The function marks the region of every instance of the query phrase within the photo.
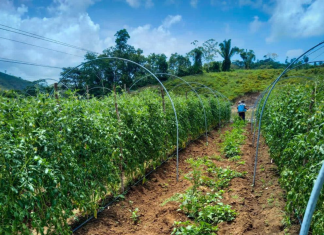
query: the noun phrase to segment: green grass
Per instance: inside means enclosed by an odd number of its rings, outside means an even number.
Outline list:
[[[221,72],[205,73],[201,75],[186,76],[182,78],[189,82],[198,82],[210,87],[211,88],[220,92],[226,96],[231,100],[249,93],[253,93],[263,91],[266,87],[270,85],[272,81],[278,77],[283,70],[281,69],[262,69],[257,70],[237,70],[230,72]],[[305,79],[295,77],[298,76],[315,77],[320,74],[324,73],[324,69],[322,66],[321,68],[317,68],[294,70],[288,72],[284,77],[294,76],[294,78],[287,79],[283,79],[281,83],[295,83],[299,81],[305,81]],[[169,91],[174,88],[174,91],[183,95],[191,89],[185,85],[178,86],[176,89],[175,87],[183,82],[178,79],[171,79],[164,83]],[[200,93],[209,93],[208,89],[202,89]],[[200,86],[198,85],[193,85],[194,86]]]

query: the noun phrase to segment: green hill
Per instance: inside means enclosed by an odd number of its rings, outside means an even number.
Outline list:
[[[25,88],[32,83],[30,83],[30,82],[17,77],[0,72],[0,89],[9,90],[21,90]]]
[[[231,72],[205,73],[201,75],[187,76],[182,78],[189,82],[197,82],[209,86],[209,87],[222,93],[231,100],[246,94],[263,91],[265,89],[278,77],[283,70],[281,69],[264,69],[262,70],[236,70]],[[319,68],[313,68],[296,70],[292,70],[284,76],[285,78],[290,77],[289,79],[282,79],[281,84],[286,83],[293,83],[301,81],[306,81],[306,79],[300,77],[315,78],[324,77],[324,66]],[[185,92],[190,90],[187,85],[182,85],[175,87],[183,82],[178,79],[170,79],[164,83],[167,89],[170,90],[174,89],[174,91],[181,94],[185,94]],[[208,89],[202,89],[201,93],[207,93]],[[196,87],[200,85],[195,84],[191,84]]]

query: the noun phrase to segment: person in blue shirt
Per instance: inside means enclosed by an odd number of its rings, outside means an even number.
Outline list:
[[[243,120],[245,121],[245,113],[248,109],[246,106],[245,102],[244,101],[240,101],[237,108],[238,109],[238,113],[239,115],[242,119]]]

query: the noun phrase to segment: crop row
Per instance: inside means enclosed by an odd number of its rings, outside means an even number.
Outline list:
[[[282,88],[272,95],[266,107],[263,120],[263,124],[264,135],[270,148],[271,156],[279,167],[281,184],[286,191],[287,203],[286,209],[288,216],[286,220],[287,225],[291,223],[290,218],[296,218],[296,215],[302,219],[313,187],[324,158],[324,88],[323,83],[314,83],[300,86],[292,85]],[[322,190],[312,221],[312,227],[313,234],[322,234],[324,230],[324,194]]]
[[[157,166],[171,153],[175,150],[176,142],[176,124],[171,102],[165,100],[165,111],[163,111],[161,96],[153,91],[146,90],[136,95],[124,94],[117,95],[118,112],[121,120],[118,120],[115,106],[114,95],[99,99],[80,100],[72,94],[68,98],[50,99],[43,96],[24,98],[0,98],[0,234],[29,234],[33,231],[43,234],[71,234],[68,219],[74,216],[76,211],[83,214],[93,213],[96,217],[96,212],[100,206],[99,201],[107,197],[120,194],[121,178],[129,182],[143,175],[148,168]],[[186,97],[172,95],[179,122],[179,139],[180,146],[184,146],[187,141],[196,138],[205,131],[205,121],[200,100],[193,94]],[[213,97],[208,98],[202,97],[209,128],[217,125],[219,120],[219,113],[221,121],[228,121],[230,117],[230,107],[228,102],[219,101]]]

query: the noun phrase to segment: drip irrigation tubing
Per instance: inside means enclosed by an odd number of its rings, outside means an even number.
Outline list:
[[[179,161],[178,157],[179,143],[179,127],[177,113],[172,99],[168,91],[161,81],[148,69],[138,63],[128,59],[117,57],[102,57],[98,58],[88,61],[82,63],[66,72],[62,78],[59,83],[73,71],[73,70],[78,68],[86,64],[91,63],[95,61],[107,59],[105,60],[120,60],[125,62],[134,64],[138,66],[151,75],[156,79],[166,93],[169,99],[175,116],[176,128],[176,135],[177,139],[176,143],[177,149],[176,176],[177,181],[178,181],[179,173],[178,169]]]
[[[295,213],[298,220],[301,226],[302,222],[295,208],[293,208],[294,212]]]
[[[176,149],[173,153],[168,156],[165,160],[161,162],[161,164],[154,169],[151,170],[132,185],[127,188],[124,192],[116,197],[111,201],[106,204],[102,209],[98,210],[97,214],[101,213],[103,211],[109,206],[115,202],[122,196],[126,195],[133,186],[135,186],[144,179],[148,176],[154,172],[159,168],[165,163],[175,156],[177,153],[177,151]],[[95,217],[92,215],[90,217],[75,228],[71,231],[74,233]],[[197,138],[193,140],[188,141],[185,146],[185,148],[180,148],[178,151],[179,152],[183,150],[189,145],[193,142],[196,141],[202,137],[206,135],[204,133]]]

